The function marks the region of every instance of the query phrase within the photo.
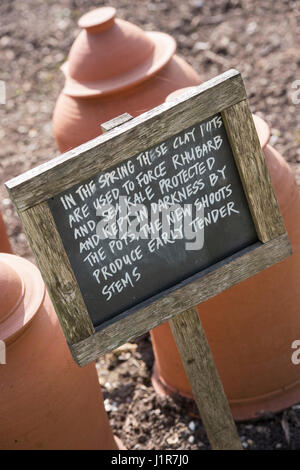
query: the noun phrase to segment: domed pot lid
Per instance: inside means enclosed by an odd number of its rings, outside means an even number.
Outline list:
[[[126,89],[147,79],[164,67],[170,60],[176,49],[176,41],[167,34],[159,32],[145,32],[138,27],[126,21],[115,18],[116,10],[111,7],[101,7],[82,16],[78,23],[83,29],[76,39],[72,47],[67,61],[62,67],[66,80],[63,92],[67,95],[74,97],[91,97],[105,95]]]
[[[33,264],[26,260],[14,255],[1,253],[0,256],[0,339],[6,342],[14,338],[22,332],[27,327],[38,311],[44,299],[46,290],[39,271]]]

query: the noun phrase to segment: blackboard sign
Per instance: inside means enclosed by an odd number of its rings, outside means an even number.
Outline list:
[[[11,197],[16,205],[25,230],[46,283],[74,359],[83,365],[158,325],[187,310],[288,256],[291,250],[257,136],[242,79],[237,71],[231,70],[179,97],[175,101],[166,103],[6,183]]]
[[[93,324],[96,327],[144,301],[150,301],[152,297],[173,287],[209,266],[252,244],[258,240],[221,115],[217,114],[192,126],[123,162],[80,183],[50,199],[49,206]],[[163,216],[171,223],[163,229]],[[103,230],[96,234],[99,224]]]

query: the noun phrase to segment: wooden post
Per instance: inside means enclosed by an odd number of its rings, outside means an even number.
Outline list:
[[[243,450],[220,378],[214,363],[212,355],[196,307],[194,307],[176,316],[169,321],[170,326],[180,354],[193,394],[197,406],[212,449],[219,450]]]

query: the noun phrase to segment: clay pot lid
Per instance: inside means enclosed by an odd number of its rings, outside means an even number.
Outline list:
[[[39,309],[44,299],[45,293],[45,287],[38,269],[30,262],[14,255],[8,254],[0,253],[0,339],[6,341],[21,333],[30,322]]]
[[[260,117],[254,114],[252,114],[252,115],[260,143],[262,149],[266,148],[264,147],[268,144],[270,137],[270,128],[266,121],[265,121]],[[199,87],[195,86],[193,87],[187,87],[176,90],[169,94],[165,100],[166,102],[173,101],[178,97],[182,95],[187,92],[191,92],[196,90]]]
[[[145,32],[140,28],[126,21],[115,18],[116,10],[111,7],[101,7],[82,16],[78,23],[83,29],[76,39],[70,51],[68,60],[62,67],[66,80],[63,92],[67,95],[75,97],[90,97],[107,95],[133,86],[147,79],[164,67],[170,60],[176,49],[176,41],[167,34],[159,32]]]

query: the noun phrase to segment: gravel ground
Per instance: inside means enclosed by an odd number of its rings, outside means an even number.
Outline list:
[[[299,182],[300,142],[300,106],[292,103],[293,83],[300,78],[299,40],[300,36],[300,0],[274,0],[193,0],[182,2],[178,0],[158,1],[113,1],[109,4],[117,8],[119,17],[132,21],[147,30],[159,30],[167,32],[176,38],[179,52],[198,72],[204,81],[232,67],[237,68],[243,74],[252,110],[267,120],[272,130],[271,142],[291,165]],[[71,45],[78,32],[77,20],[81,14],[104,2],[84,0],[2,0],[0,7],[0,79],[7,82],[7,104],[0,107],[1,124],[0,129],[0,204],[15,253],[33,261],[32,256],[15,211],[3,186],[4,181],[50,159],[58,153],[53,139],[51,120],[55,102],[63,85],[63,77],[59,69],[66,58]],[[101,358],[97,365],[105,399],[105,404],[113,430],[129,449],[208,449],[208,444],[201,422],[188,414],[194,405],[184,400],[158,397],[151,386],[152,352],[149,335],[142,338],[118,351]],[[259,422],[241,423],[238,428],[244,447],[248,449],[299,449],[300,405],[273,416],[269,416]]]

